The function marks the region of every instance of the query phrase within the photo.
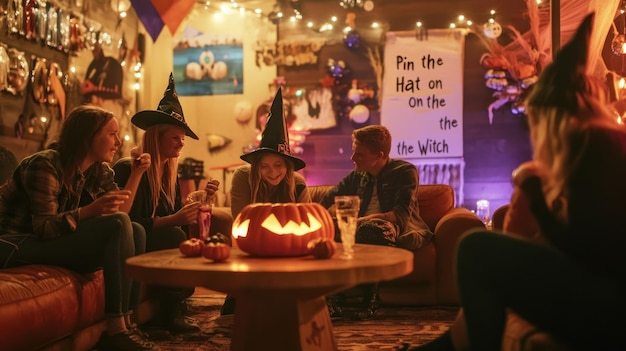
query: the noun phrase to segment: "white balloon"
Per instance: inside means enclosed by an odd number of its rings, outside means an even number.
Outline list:
[[[235,118],[238,123],[246,123],[250,121],[253,115],[252,106],[248,101],[240,101],[235,104],[234,109],[234,114]]]
[[[370,113],[369,109],[365,106],[361,104],[354,106],[349,115],[350,119],[356,123],[361,124],[367,122],[369,119]]]

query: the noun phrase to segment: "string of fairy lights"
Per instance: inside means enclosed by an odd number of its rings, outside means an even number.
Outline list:
[[[331,14],[327,20],[321,22],[317,22],[305,19],[302,13],[302,3],[306,0],[278,0],[269,11],[261,9],[260,7],[246,7],[245,3],[241,3],[234,0],[228,1],[200,1],[206,11],[210,11],[215,18],[221,18],[226,15],[231,15],[238,12],[241,15],[248,14],[252,14],[258,17],[265,17],[274,24],[284,23],[286,22],[295,25],[302,23],[307,27],[312,30],[319,33],[330,32],[338,28],[344,32],[348,32],[355,29],[348,25],[341,24],[337,15]],[[351,10],[364,10],[368,12],[373,11],[376,3],[372,0],[338,0],[338,3],[341,8]],[[496,10],[490,9],[487,21],[483,24],[487,30],[486,36],[497,34],[499,36],[501,33],[501,28],[496,19]],[[461,13],[457,18],[449,23],[449,28],[471,28],[474,24],[474,22]],[[415,27],[416,31],[423,31],[428,27],[428,23],[421,19],[415,20]],[[368,24],[368,28],[377,29],[382,27],[381,22],[375,20]],[[547,5],[544,0],[535,0],[539,7]],[[500,28],[500,31],[490,31],[494,26]]]

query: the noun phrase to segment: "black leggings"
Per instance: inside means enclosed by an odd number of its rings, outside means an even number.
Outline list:
[[[611,282],[591,273],[553,248],[510,237],[503,234],[491,232],[473,232],[464,237],[458,246],[457,267],[460,296],[466,319],[471,349],[484,351],[501,350],[507,308],[512,310],[540,330],[547,332],[575,350],[626,350],[626,339],[622,336],[626,328],[626,296]]]
[[[128,312],[130,296],[131,281],[125,273],[126,259],[135,255],[135,238],[145,241],[145,232],[140,225],[132,225],[127,213],[118,213],[110,215],[101,216],[81,221],[74,233],[51,239],[42,240],[33,235],[25,235],[16,244],[20,247],[14,253],[8,266],[18,266],[30,264],[44,264],[61,266],[81,273],[92,272],[101,268],[103,270],[105,290],[105,314],[115,316],[119,316]]]
[[[181,227],[175,226],[168,226],[154,229],[147,233],[147,240],[146,251],[149,252],[168,249],[178,248],[181,242],[187,239],[187,234]],[[157,293],[162,299],[176,301],[184,299],[194,294],[194,288],[186,288],[163,286],[159,286]]]

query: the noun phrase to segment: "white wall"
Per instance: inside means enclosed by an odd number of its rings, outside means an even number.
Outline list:
[[[240,162],[243,147],[253,142],[256,135],[254,116],[259,105],[271,96],[267,85],[276,77],[276,66],[265,66],[257,67],[255,63],[255,45],[258,40],[276,40],[276,27],[270,22],[251,13],[224,15],[221,21],[215,20],[212,11],[207,11],[200,4],[196,7],[179,28],[173,37],[165,27],[154,44],[147,33],[146,57],[144,64],[144,81],[143,90],[139,99],[139,109],[155,109],[159,102],[167,85],[169,75],[173,68],[173,43],[188,23],[198,30],[207,33],[240,33],[243,40],[244,66],[244,95],[221,95],[194,97],[183,96],[179,98],[182,105],[186,121],[195,133],[201,138],[197,141],[188,137],[180,161],[187,157],[204,160],[205,166],[205,175],[222,181],[222,171],[208,168]],[[231,144],[217,152],[209,153],[206,137],[208,133],[220,134],[233,140]],[[243,101],[249,103],[252,108],[253,117],[246,125],[239,124],[234,117],[234,109],[236,104]],[[145,32],[144,28],[140,25],[139,31]]]

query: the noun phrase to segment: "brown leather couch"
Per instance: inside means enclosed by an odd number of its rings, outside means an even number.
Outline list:
[[[414,251],[414,268],[412,273],[405,277],[381,283],[379,290],[381,304],[389,306],[422,306],[445,305],[455,306],[459,304],[454,266],[456,246],[459,239],[467,230],[475,228],[486,228],[479,218],[467,209],[454,207],[454,192],[451,186],[440,184],[433,185],[420,185],[418,191],[418,201],[420,215],[429,226],[434,234],[433,240],[425,246]],[[320,202],[332,187],[331,185],[321,185],[319,186],[309,186],[309,191],[314,202]]]
[[[0,269],[0,350],[90,350],[97,342],[104,328],[104,286],[102,270],[89,274],[78,274],[63,268],[44,265],[31,265],[23,267]]]

